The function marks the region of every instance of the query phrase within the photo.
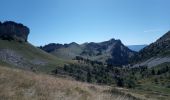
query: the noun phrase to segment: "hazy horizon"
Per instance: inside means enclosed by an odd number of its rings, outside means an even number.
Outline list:
[[[170,30],[170,18],[169,20],[170,12],[169,7],[170,1],[166,0],[162,1],[163,0],[125,0],[127,1],[121,0],[47,0],[17,0],[13,1],[9,0],[1,0],[1,5],[0,10],[1,14],[0,19],[1,22],[8,20],[18,22],[24,24],[30,28],[29,42],[37,46],[44,45],[50,43],[62,43],[60,44],[75,42],[81,44],[87,42],[100,42],[109,40],[113,38],[119,39],[126,45],[138,45],[149,44],[155,41],[168,31]]]

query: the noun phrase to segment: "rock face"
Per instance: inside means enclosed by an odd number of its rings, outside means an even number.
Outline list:
[[[29,28],[25,26],[22,24],[16,23],[11,21],[7,21],[3,23],[0,22],[0,38],[6,40],[15,40],[21,42],[27,42],[27,40],[29,32]]]

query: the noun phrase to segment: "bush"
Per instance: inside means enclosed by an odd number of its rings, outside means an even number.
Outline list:
[[[129,80],[126,80],[126,87],[131,88],[135,88],[136,86],[135,81],[131,79],[127,79]]]
[[[124,87],[124,80],[121,78],[117,78],[116,82],[117,86]]]

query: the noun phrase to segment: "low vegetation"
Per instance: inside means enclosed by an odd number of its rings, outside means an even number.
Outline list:
[[[115,67],[100,65],[96,63],[93,63],[93,67],[91,64],[79,64],[81,65],[76,64],[66,65],[62,68],[57,68],[57,69],[53,71],[53,73],[61,75],[65,75],[72,76],[74,79],[85,82],[101,84],[113,86],[123,87],[128,88],[136,92],[137,91],[146,95],[145,97],[149,98],[153,98],[163,100],[167,100],[167,98],[170,98],[170,90],[169,86],[170,82],[170,64],[168,63],[163,64],[156,67],[150,68],[143,66],[141,66],[137,68],[130,68],[126,67],[126,68]]]
[[[57,78],[49,75],[39,74],[32,73],[32,72],[15,69],[0,66],[0,96],[1,100],[139,100],[141,99],[135,97],[134,94],[127,93],[125,92],[121,89],[112,88],[108,86],[101,86],[84,83],[78,82],[71,80],[61,78]]]

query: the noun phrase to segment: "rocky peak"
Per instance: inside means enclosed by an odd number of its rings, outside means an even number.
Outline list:
[[[76,46],[81,46],[75,42],[72,42],[68,44],[64,44],[64,47],[69,47],[74,46],[78,47]]]
[[[9,40],[14,40],[22,42],[27,42],[27,40],[29,32],[29,28],[23,25],[24,24],[16,23],[11,21],[7,21],[3,23],[0,22],[0,39]]]
[[[108,41],[113,42],[116,40],[113,38]]]
[[[80,45],[75,42],[71,42],[70,45],[77,45],[75,46]]]
[[[49,52],[54,51],[56,49],[63,47],[63,45],[61,44],[51,43],[42,47],[39,47],[43,50]]]

